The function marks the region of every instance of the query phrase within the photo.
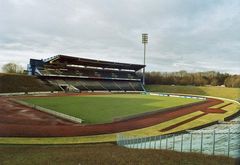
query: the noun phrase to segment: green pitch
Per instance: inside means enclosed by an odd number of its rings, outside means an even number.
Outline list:
[[[134,94],[112,94],[110,95],[100,95],[78,96],[51,97],[41,97],[24,99],[24,101],[59,112],[72,116],[83,119],[85,123],[103,123],[112,122],[114,118],[124,117],[141,113],[171,107],[197,102],[199,100],[191,99],[168,97],[152,96],[148,95]]]

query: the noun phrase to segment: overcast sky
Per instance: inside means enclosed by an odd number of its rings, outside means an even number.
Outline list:
[[[240,0],[0,0],[0,68],[4,64],[10,62],[15,62],[26,67],[30,58],[45,58],[59,54],[63,54],[81,57],[122,62],[135,63],[143,64],[143,46],[141,42],[141,33],[149,33],[149,43],[147,46],[147,71],[171,71],[186,70],[192,72],[214,70],[222,72],[236,73],[240,73]]]

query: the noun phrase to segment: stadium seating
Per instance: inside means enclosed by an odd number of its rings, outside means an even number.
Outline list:
[[[103,77],[108,78],[108,77],[115,78],[119,78],[134,79],[138,79],[138,78],[134,72],[124,71],[118,71],[106,70],[92,69],[80,68],[82,69],[76,68],[77,69],[71,68],[67,68],[66,70],[54,69],[49,69],[47,68],[43,70],[40,70],[40,72],[43,76],[46,75],[58,75],[75,76],[80,76],[95,77],[95,78],[99,77]]]
[[[126,81],[115,81],[115,82],[122,90],[127,91],[135,91],[135,90],[130,84],[130,82]]]
[[[122,90],[114,81],[102,80],[100,81],[99,82],[103,85],[101,86],[105,86],[103,87],[110,91],[117,91]]]
[[[137,91],[142,91],[143,89],[142,84],[138,82],[130,82],[131,86],[133,86],[133,88]]]
[[[30,59],[29,70],[30,75],[35,75],[55,86],[59,86],[61,89],[68,90],[71,86],[71,89],[78,89],[78,91],[145,91],[141,83],[141,79],[137,76],[136,72],[146,66],[143,65],[120,63],[103,61],[73,57],[61,55],[52,57],[44,60],[40,60]]]

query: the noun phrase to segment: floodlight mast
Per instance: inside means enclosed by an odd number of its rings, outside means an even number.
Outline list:
[[[146,45],[148,42],[148,34],[147,33],[143,33],[142,36],[142,42],[144,45],[144,65],[146,65]],[[143,80],[142,81],[144,86],[145,84],[145,66],[143,69]]]

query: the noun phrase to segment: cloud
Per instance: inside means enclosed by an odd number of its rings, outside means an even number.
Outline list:
[[[4,1],[0,1],[0,67],[5,63],[13,60],[25,66],[30,58],[45,58],[59,54],[67,54],[75,56],[117,61],[121,62],[142,63],[143,59],[143,47],[141,43],[141,33],[145,32],[149,33],[149,43],[147,46],[147,70],[170,71],[182,70],[195,71],[215,70],[224,72],[239,73],[240,35],[239,31],[240,27],[240,2],[237,0],[212,0],[198,1],[186,0],[158,1],[154,0],[144,1],[134,0],[130,1],[124,0],[117,1],[101,0],[78,1],[76,0],[43,0],[39,1],[35,0],[8,0]]]

